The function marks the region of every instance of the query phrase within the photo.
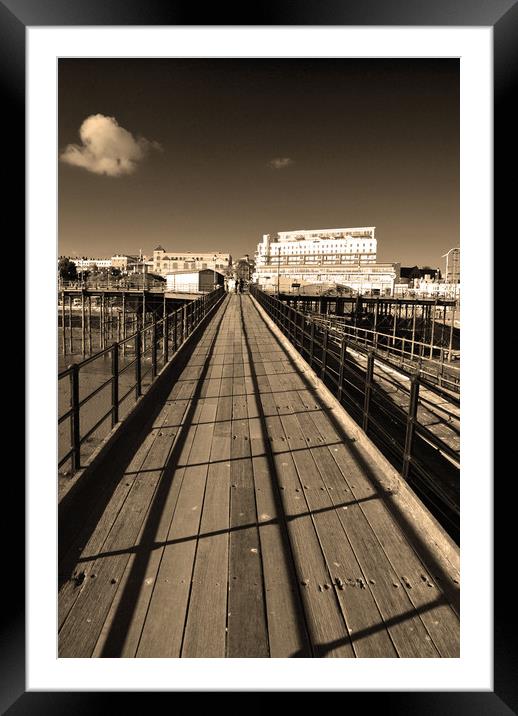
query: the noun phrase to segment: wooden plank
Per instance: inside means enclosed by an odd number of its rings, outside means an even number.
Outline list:
[[[286,394],[286,387],[291,387],[291,370],[287,371],[286,360],[278,365],[279,371],[268,378],[275,407],[280,419],[286,441],[298,473],[300,488],[303,492],[325,557],[329,577],[318,585],[319,591],[334,590],[347,624],[348,633],[352,635],[355,654],[359,656],[384,657],[397,655],[369,589],[360,589],[357,579],[363,576],[359,565],[345,535],[341,524],[323,484],[293,409],[287,402],[290,394]],[[355,634],[362,635],[356,640]]]
[[[155,526],[153,530],[154,536],[148,534],[147,539],[142,529],[136,543],[137,547],[136,554],[131,555],[115,599],[98,641],[93,655],[133,657],[136,653],[160,564],[185,474],[185,468],[177,468],[161,488],[164,493],[155,495],[155,502],[160,507],[154,520]],[[194,438],[188,438],[176,464],[181,465],[187,462]],[[197,411],[189,427],[194,437],[194,427],[198,425],[203,413],[198,404]],[[120,616],[131,608],[131,620]],[[145,528],[150,529],[146,523]]]
[[[426,629],[426,634],[410,620],[407,625],[411,630],[409,634],[400,625],[389,629],[401,655],[425,656],[434,654],[428,647],[432,641],[441,656],[457,656],[459,647],[458,630],[458,620],[428,570],[418,557],[387,508],[359,465],[359,456],[355,459],[348,443],[340,444],[337,440],[340,436],[325,417],[317,413],[305,414],[299,413],[299,419],[304,428],[325,441],[322,447],[316,445],[314,449],[317,464],[321,472],[325,471],[325,481],[333,502],[338,503],[344,484],[354,500],[346,509],[337,512],[368,575],[376,584],[369,587],[374,593],[387,620],[395,620],[400,615],[412,612],[411,605]],[[380,555],[378,563],[371,558],[374,554]],[[397,599],[387,599],[387,595],[398,595]],[[364,515],[366,523],[363,527],[360,515]],[[384,561],[382,555],[386,556],[389,566]]]
[[[262,557],[270,654],[271,658],[310,657],[312,654],[300,597],[296,573],[294,567],[277,485],[266,452],[269,448],[266,443],[255,395],[249,405],[249,418],[250,438],[259,528],[260,547]]]
[[[355,499],[354,503],[348,506],[348,510],[339,511],[339,516],[345,526],[358,519],[358,508],[367,519],[376,538],[375,542],[370,541],[368,550],[376,550],[376,541],[386,555],[391,567],[392,586],[407,593],[408,599],[415,608],[442,656],[452,656],[452,648],[458,628],[457,619],[447,604],[443,604],[444,596],[430,591],[435,588],[430,575],[405,538],[399,526],[395,521],[359,465],[360,458],[353,460],[350,453],[346,463],[347,445],[342,444],[337,440],[339,436],[328,421],[324,422],[313,412],[311,416],[299,414],[302,423],[307,422],[306,429],[316,429],[320,439],[326,442],[323,447],[316,447],[319,469],[326,469],[326,481],[333,500],[338,499],[345,473],[347,488]],[[340,461],[343,470],[335,469]],[[437,635],[437,640],[432,636],[432,632]],[[364,537],[369,532],[362,532]]]
[[[223,378],[223,363],[219,361],[216,365],[220,381],[219,392],[210,459],[201,525],[182,649],[182,657],[224,657],[226,648],[226,629],[227,615],[229,516],[231,418],[232,414],[232,378]],[[228,318],[221,325],[214,354],[219,356],[226,347],[229,333]]]
[[[214,423],[210,421],[210,415],[215,418],[216,406],[211,398],[205,401],[211,401],[208,412],[203,411],[199,421],[203,423],[197,426],[187,463],[182,469],[183,478],[176,506],[167,536],[150,603],[136,655],[140,657],[178,657],[180,654],[189,595],[208,468]]]
[[[270,655],[274,658],[307,657],[312,655],[299,589],[278,487],[275,478],[275,473],[260,401],[257,367],[261,365],[261,355],[255,341],[248,336],[247,358],[249,363],[245,375],[245,387],[247,395],[247,407],[250,435],[250,445],[254,478],[264,580]]]
[[[288,526],[288,530],[297,577],[300,586],[308,630],[312,643],[314,655],[319,656],[345,657],[355,656],[353,651],[340,608],[333,590],[320,591],[317,585],[326,583],[330,578],[322,551],[304,497],[292,457],[287,449],[284,432],[277,411],[275,399],[271,392],[267,377],[262,380],[258,377],[261,404],[264,415],[272,452],[275,477],[279,485],[282,503]],[[268,390],[263,392],[264,380],[268,385]]]
[[[116,518],[129,494],[138,473],[143,466],[143,462],[149,454],[157,437],[166,423],[171,422],[180,426],[189,401],[179,396],[187,394],[190,390],[189,386],[181,385],[175,392],[178,397],[173,404],[167,403],[157,418],[151,431],[145,436],[115,489],[85,546],[78,549],[76,567],[68,581],[64,583],[60,591],[58,600],[59,622],[60,629],[74,603],[85,585],[85,575],[98,568],[94,563],[95,555],[101,551]],[[80,534],[79,541],[83,540]],[[101,494],[98,499],[103,499]]]
[[[228,593],[228,562],[230,479],[230,454],[232,403],[232,372],[225,378],[224,358],[229,348],[229,338],[233,336],[228,311],[221,325],[212,360],[213,375],[217,375],[220,380],[219,392],[210,459],[201,525],[182,649],[182,657],[224,657],[226,648],[227,599]]]
[[[428,593],[427,597],[428,603],[422,600],[418,602],[418,595],[425,590],[429,592],[431,588],[427,586],[430,582],[427,572],[421,569],[419,573],[420,577],[419,581],[419,585],[414,585],[413,592],[413,604],[421,613],[424,621],[430,613],[430,621],[435,622],[434,627],[442,629],[442,635],[446,637],[445,642],[441,643],[441,638],[434,639],[434,642],[438,648],[441,654],[446,656],[455,655],[455,650],[451,651],[451,645],[452,639],[448,640],[447,635],[450,628],[453,628],[453,634],[458,630],[458,625],[451,621],[451,610],[449,611],[449,607],[442,606],[437,608],[443,610],[442,618],[438,619],[437,611],[431,610],[428,613],[430,597]],[[306,389],[305,393],[298,392],[299,396],[303,396],[304,403],[299,403],[297,407],[298,411],[303,410],[307,415],[310,410],[314,410],[314,395]],[[335,447],[335,443],[340,443],[339,436],[336,434],[331,435],[327,434],[325,439],[329,446],[324,448],[315,448],[315,450],[324,451],[333,459],[332,455],[335,449],[340,449],[342,446]],[[397,526],[393,524],[391,535],[395,535],[405,544],[407,554],[409,551],[414,560],[417,558],[411,547],[407,544]],[[362,509],[372,509],[373,506],[371,502],[362,503]],[[319,433],[309,426],[307,434],[318,436]],[[318,466],[322,468],[322,458],[319,454],[317,462]],[[318,414],[319,418],[328,422],[327,417],[323,414]],[[294,387],[306,387],[300,380]],[[349,506],[347,511],[343,510],[342,514],[348,514],[350,507]],[[335,499],[339,496],[335,492]],[[333,494],[331,489],[328,494]],[[323,440],[322,435],[318,439]],[[421,568],[423,565],[418,562]],[[369,497],[364,494],[363,497]],[[313,413],[310,414],[314,417]]]
[[[313,457],[312,448],[308,445],[296,415],[286,413],[280,416],[287,442],[291,450],[297,471],[305,493],[306,499],[325,558],[330,576],[330,580],[318,588],[335,590],[346,622],[356,656],[385,658],[398,656],[396,652],[364,573],[353,551],[325,485],[325,474],[320,463],[318,468]]]
[[[85,579],[73,608],[71,609],[60,633],[60,653],[64,656],[72,655],[89,656],[97,640],[116,593],[120,594],[118,588],[123,578],[130,555],[136,543],[137,536],[149,522],[148,511],[158,483],[181,428],[176,424],[181,414],[174,412],[181,409],[182,416],[185,407],[174,403],[172,416],[174,426],[165,428],[166,420],[162,424],[162,428],[154,438],[152,448],[148,453],[132,483],[121,509],[117,513],[115,519],[103,544],[104,557],[95,561],[89,573],[95,578]],[[190,391],[193,387],[192,381],[179,381],[180,388],[173,387],[172,396],[178,389]],[[127,621],[126,617],[118,622]]]
[[[226,648],[227,600],[228,588],[228,552],[229,530],[231,414],[232,402],[231,395],[219,399],[218,404],[207,481],[200,532],[182,651],[183,657],[224,657]]]
[[[231,465],[229,573],[227,657],[238,658],[249,657],[267,657],[269,653],[260,544],[258,531],[253,472],[250,448],[250,438],[247,414],[247,398],[245,390],[242,347],[239,339],[239,353],[234,343],[234,366],[231,435]],[[235,314],[236,326],[239,317]]]
[[[181,459],[177,466],[176,480],[181,482],[178,499],[161,555],[159,570],[154,580],[151,599],[136,656],[179,656],[181,648],[194,560],[197,544],[197,535],[202,507],[217,406],[217,398],[198,399],[198,407],[192,424],[198,423],[193,444],[187,459]],[[212,380],[212,358],[211,365],[207,366],[208,381]],[[204,392],[205,381],[199,387],[200,392]],[[212,350],[216,351],[217,337]]]
[[[103,547],[106,556],[95,561],[92,571],[67,618],[60,632],[60,656],[90,656],[96,643],[114,597],[117,585],[123,576],[130,554],[146,517],[160,479],[171,450],[172,437],[170,431],[161,431],[154,441],[152,452],[146,456],[142,469],[136,477],[122,508],[118,514]]]

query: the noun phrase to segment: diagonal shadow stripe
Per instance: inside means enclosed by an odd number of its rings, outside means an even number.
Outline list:
[[[134,611],[149,561],[150,551],[145,552],[138,552],[130,570],[121,598],[114,615],[101,655],[103,657],[116,657],[120,655],[124,646],[126,635],[132,620]],[[152,542],[155,538],[172,483],[177,462],[185,443],[188,431],[182,431],[170,454],[168,462],[164,469],[150,508],[142,534],[142,543]],[[228,307],[228,303],[221,314],[216,326],[207,355],[206,361],[188,410],[185,421],[188,426],[191,422],[200,398],[203,381],[208,371],[211,358],[217,338],[218,329],[222,322]]]
[[[248,523],[230,528],[195,534],[173,540],[153,541],[149,543],[140,542],[138,545],[134,545],[123,549],[106,551],[78,559],[78,563],[86,563],[95,561],[97,559],[105,558],[122,554],[135,554],[141,551],[149,551],[171,545],[189,542],[195,540],[217,536],[241,530],[244,530],[256,527],[260,528],[268,525],[279,524],[278,518],[272,518],[267,520],[263,520],[259,522]],[[283,520],[290,522],[308,516],[347,507],[371,500],[379,499],[378,495],[372,495],[364,498],[361,498],[324,508],[316,509],[294,515],[284,515]]]

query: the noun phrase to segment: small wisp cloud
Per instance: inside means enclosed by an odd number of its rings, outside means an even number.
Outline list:
[[[281,170],[286,168],[293,164],[295,161],[288,157],[278,157],[270,160],[268,164],[270,167],[276,170]]]
[[[136,171],[137,166],[151,150],[162,150],[158,142],[150,141],[142,137],[136,138],[127,130],[120,126],[115,118],[97,114],[86,118],[81,125],[79,132],[81,145],[69,144],[60,156],[60,160],[71,165],[81,167],[93,173],[115,177],[132,174]]]

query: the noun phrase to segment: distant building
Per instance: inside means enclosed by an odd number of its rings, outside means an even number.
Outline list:
[[[455,284],[460,283],[460,248],[452,248],[442,258],[446,258],[445,281],[447,283]]]
[[[400,270],[400,278],[402,283],[405,282],[410,285],[417,284],[421,282],[434,282],[440,280],[441,276],[440,268],[420,267],[416,266],[412,267],[406,267],[402,266]]]
[[[123,273],[127,273],[131,265],[135,264],[138,260],[136,256],[120,255],[118,254],[111,257],[111,267],[119,269]]]
[[[163,247],[159,246],[153,251],[153,272],[159,275],[166,276],[168,273],[180,271],[195,271],[209,269],[219,271],[223,273],[231,264],[232,260],[230,253],[211,252],[207,253],[197,252],[166,252]]]
[[[76,265],[76,269],[80,272],[88,270],[90,271],[95,267],[99,269],[107,268],[111,268],[112,264],[112,259],[90,258],[84,258],[70,258],[70,262],[71,261]]]
[[[177,271],[166,275],[167,291],[174,292],[184,292],[191,293],[208,292],[213,290],[215,284],[219,285],[223,285],[224,281],[223,275],[211,269],[204,269],[199,271]]]
[[[257,248],[254,278],[261,287],[272,290],[286,290],[293,283],[299,283],[303,286],[309,284],[337,284],[346,290],[362,293],[391,293],[395,283],[399,278],[399,263],[376,263],[377,243],[375,236],[375,227],[356,227],[313,230],[301,230],[281,232],[274,238],[267,234]]]
[[[400,281],[394,286],[394,294],[398,296],[418,296],[422,298],[460,298],[460,288],[458,282],[453,283],[446,280],[439,268],[435,269],[428,267],[401,267]]]
[[[460,283],[446,283],[440,280],[436,281],[431,281],[419,280],[412,286],[408,283],[399,283],[394,286],[394,296],[414,296],[422,298],[435,298],[460,299]]]

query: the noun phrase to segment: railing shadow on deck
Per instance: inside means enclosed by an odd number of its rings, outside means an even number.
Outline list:
[[[149,546],[153,543],[157,532],[173,479],[175,470],[187,436],[187,430],[182,430],[178,437],[163,469],[142,532],[141,545],[147,548],[138,552],[132,565],[120,600],[117,607],[101,653],[101,657],[117,657],[121,655],[137,601],[145,576],[151,553]],[[219,318],[206,358],[199,377],[197,385],[184,418],[185,425],[190,425],[200,398],[204,379],[207,374],[211,358],[217,338],[217,333],[224,316],[224,311]]]
[[[180,454],[186,438],[187,431],[182,431],[162,471],[154,498],[143,530],[141,544],[126,551],[136,554],[125,585],[101,654],[102,657],[116,657],[121,655],[128,630],[146,572],[152,550],[170,543],[154,541]],[[277,512],[281,517],[281,532],[284,546],[283,555],[295,586],[292,598],[296,601],[295,612],[299,617],[298,627],[303,648],[291,657],[324,656],[342,642],[332,643],[311,647],[301,602],[299,582],[294,572],[293,560],[286,522],[299,516],[285,517],[279,490],[279,480],[269,443],[265,416],[259,397],[259,388],[252,358],[252,354],[244,320],[241,315],[242,325],[257,405],[262,435],[264,441]],[[421,607],[394,617],[386,622],[380,618],[380,622],[350,636],[349,640],[353,642],[379,630],[404,621],[417,613],[421,613],[447,602],[441,598]],[[197,379],[197,385],[185,418],[185,424],[189,425],[199,402],[217,337],[217,329],[223,319],[223,314],[219,320],[201,372]],[[357,463],[377,487],[372,471],[352,444],[351,451]],[[287,358],[301,376],[308,389],[319,403],[322,399],[298,368],[288,353]],[[339,436],[344,431],[330,411],[322,406]],[[120,465],[114,485],[124,478],[129,461]],[[221,533],[217,531],[181,539],[198,539]],[[247,528],[254,524],[230,528],[221,532]],[[91,558],[108,556],[119,552],[108,552]],[[254,523],[257,528],[277,520],[271,520],[265,523]],[[376,489],[376,494],[366,499],[377,499],[381,496]],[[136,449],[133,444],[130,459]],[[311,514],[325,510],[310,510]],[[276,336],[272,334],[276,341],[281,345]],[[354,503],[363,501],[354,499]],[[337,509],[333,506],[327,509]]]
[[[276,518],[254,522],[218,530],[194,534],[170,540],[153,541],[148,543],[142,543],[126,548],[102,552],[79,558],[78,564],[90,563],[98,559],[116,556],[123,554],[136,554],[143,551],[150,552],[155,549],[223,535],[256,527],[260,528],[273,525],[282,525],[298,519],[331,511],[369,501],[379,499],[378,495],[374,494],[364,498],[355,498],[350,501],[334,504],[328,507],[310,510],[293,515],[283,516],[280,520]],[[240,461],[244,458],[234,458],[224,462]]]
[[[330,652],[350,642],[354,643],[385,629],[401,624],[410,619],[439,607],[448,605],[446,598],[443,595],[435,600],[392,617],[355,632],[351,632],[348,637],[323,644],[314,644],[315,656],[320,657],[324,657]],[[305,655],[299,653],[291,655],[294,657],[300,657]]]
[[[408,515],[392,500],[384,497],[385,503],[425,564],[444,592],[458,614],[460,610],[460,593],[459,586],[454,583],[435,553],[426,542],[414,523],[410,520]],[[348,448],[353,459],[369,480],[376,491],[382,494],[379,489],[379,483],[374,472],[356,445],[347,439]],[[307,375],[299,370],[299,374],[308,391],[313,395],[316,400],[321,402],[321,397],[308,379]],[[327,410],[323,407],[334,429],[339,436],[344,434],[343,428],[332,411]],[[254,303],[254,307],[265,326],[282,350],[282,343],[278,336],[271,330],[263,316]],[[286,353],[287,358],[294,370],[298,370],[295,362],[290,354]]]
[[[58,516],[58,587],[60,588],[71,576],[83,546],[87,544],[96,527],[118,484],[122,480],[135,452],[153,427],[154,422],[167,398],[171,386],[181,374],[200,339],[213,314],[209,313],[199,324],[195,332],[188,338],[175,357],[157,379],[153,387],[154,392],[149,392],[137,407],[139,413],[131,421],[126,419],[123,436],[107,449],[110,454],[110,459],[106,460],[106,455],[92,466],[87,480],[79,481],[60,502]]]
[[[101,654],[102,657],[119,657],[123,649],[127,632],[133,615],[133,611],[145,576],[150,553],[154,549],[174,542],[156,543],[153,539],[160,521],[173,475],[185,439],[186,431],[180,437],[163,471],[151,508],[134,563],[131,568],[121,600],[118,606]],[[281,534],[284,548],[282,552],[285,562],[285,567],[294,585],[298,583],[294,569],[290,546],[284,521],[284,516],[278,492],[278,478],[270,450],[266,451],[270,478],[274,487],[273,491],[277,512],[281,517]],[[298,589],[294,589],[290,592],[294,601],[293,610],[297,620],[297,627],[301,644],[300,657],[307,657],[312,655],[308,633]],[[186,425],[190,422],[200,398],[203,381],[207,373],[217,336],[215,334],[214,340],[201,373],[186,419]],[[256,519],[255,523],[185,538],[180,541],[202,538],[218,534],[231,532],[255,526],[258,532],[263,524]],[[260,421],[264,442],[268,446],[264,415],[261,411]],[[254,389],[258,390],[257,381]]]

